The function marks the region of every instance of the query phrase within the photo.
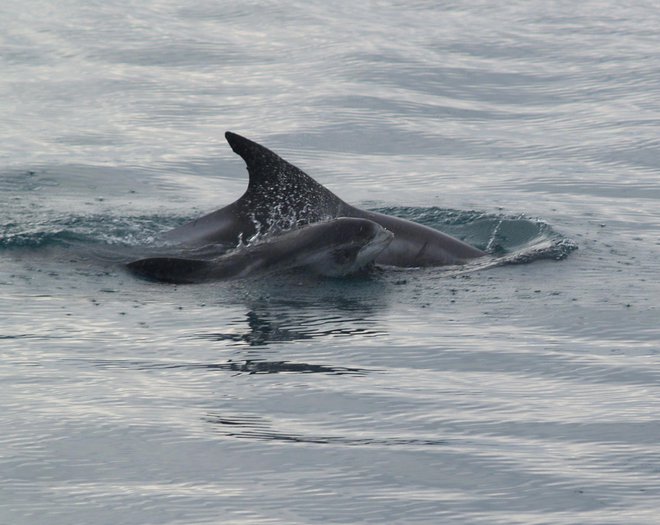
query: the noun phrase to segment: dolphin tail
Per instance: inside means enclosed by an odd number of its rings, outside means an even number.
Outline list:
[[[149,258],[137,260],[127,264],[127,268],[133,273],[148,280],[177,284],[193,283],[203,281],[207,279],[211,270],[214,265],[210,261],[193,259],[172,258],[166,257],[159,257],[157,258]]]

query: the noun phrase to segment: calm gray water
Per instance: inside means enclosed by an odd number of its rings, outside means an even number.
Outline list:
[[[1,525],[422,523],[483,524],[660,524],[660,184],[660,12],[654,2],[309,2],[172,2],[5,0],[0,8],[0,517]],[[382,270],[365,277],[330,280],[299,274],[252,281],[175,287],[136,280],[115,263],[119,255],[149,243],[160,232],[237,199],[248,181],[243,163],[223,141],[224,130],[239,132],[272,148],[351,203],[419,220],[506,254],[522,254],[518,264],[479,269]]]

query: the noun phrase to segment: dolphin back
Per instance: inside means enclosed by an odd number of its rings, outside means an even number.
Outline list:
[[[368,266],[392,241],[393,235],[375,222],[359,218],[342,217],[325,222],[308,225],[275,235],[254,244],[240,247],[215,258],[206,260],[171,257],[157,257],[141,259],[127,264],[127,268],[133,273],[148,280],[178,284],[261,276],[275,272],[285,271],[297,268],[306,268],[317,274],[328,276],[341,276],[350,274]]]
[[[360,209],[349,205],[304,172],[264,146],[228,130],[224,135],[233,151],[245,161],[249,176],[249,183],[245,192],[239,199],[225,207],[174,229],[164,235],[164,240],[176,242],[186,246],[203,246],[209,244],[239,245],[242,239],[249,239],[257,235],[268,235],[284,232],[310,224],[326,222],[343,217],[366,219],[378,224],[392,233],[395,237],[376,259],[376,263],[404,267],[435,266],[461,264],[485,255],[483,251],[462,241],[435,229],[400,218]],[[188,265],[191,275],[197,271],[203,274],[208,270],[197,260],[198,269],[193,270],[194,263],[176,263],[184,268]],[[235,269],[229,272],[224,268],[220,272],[232,275],[236,273]],[[161,265],[174,263],[160,261]]]

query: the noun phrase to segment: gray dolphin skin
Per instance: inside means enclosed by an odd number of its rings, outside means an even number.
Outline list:
[[[160,257],[137,260],[127,265],[130,271],[142,277],[156,281],[174,283],[191,283],[252,277],[299,268],[304,268],[324,276],[341,276],[353,273],[371,264],[393,239],[393,234],[373,221],[364,219],[343,217],[324,222],[307,225],[284,233],[267,236],[263,241],[240,247],[219,257],[207,260]]]
[[[375,258],[377,264],[405,267],[435,266],[461,264],[486,254],[481,250],[432,228],[399,218],[379,213],[361,210],[346,203],[298,168],[263,146],[229,131],[224,134],[233,151],[243,158],[247,166],[249,181],[247,190],[238,200],[225,207],[201,217],[166,233],[164,240],[188,246],[200,246],[217,243],[238,244],[241,240],[269,231],[285,230],[294,226],[325,221],[339,217],[349,217],[365,219],[375,222],[394,234],[393,241]]]

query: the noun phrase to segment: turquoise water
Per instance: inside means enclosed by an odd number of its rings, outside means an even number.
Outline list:
[[[660,14],[653,3],[484,2],[262,3],[84,2],[4,2],[0,17],[0,373],[0,523],[14,525],[263,523],[656,524],[660,494],[660,330],[659,326]],[[237,199],[245,189],[248,174],[222,137],[229,129],[269,146],[350,203],[426,223],[489,250],[488,262],[463,268],[381,269],[359,277],[327,280],[302,273],[206,285],[172,286],[136,280],[119,263],[151,244],[161,232]]]

